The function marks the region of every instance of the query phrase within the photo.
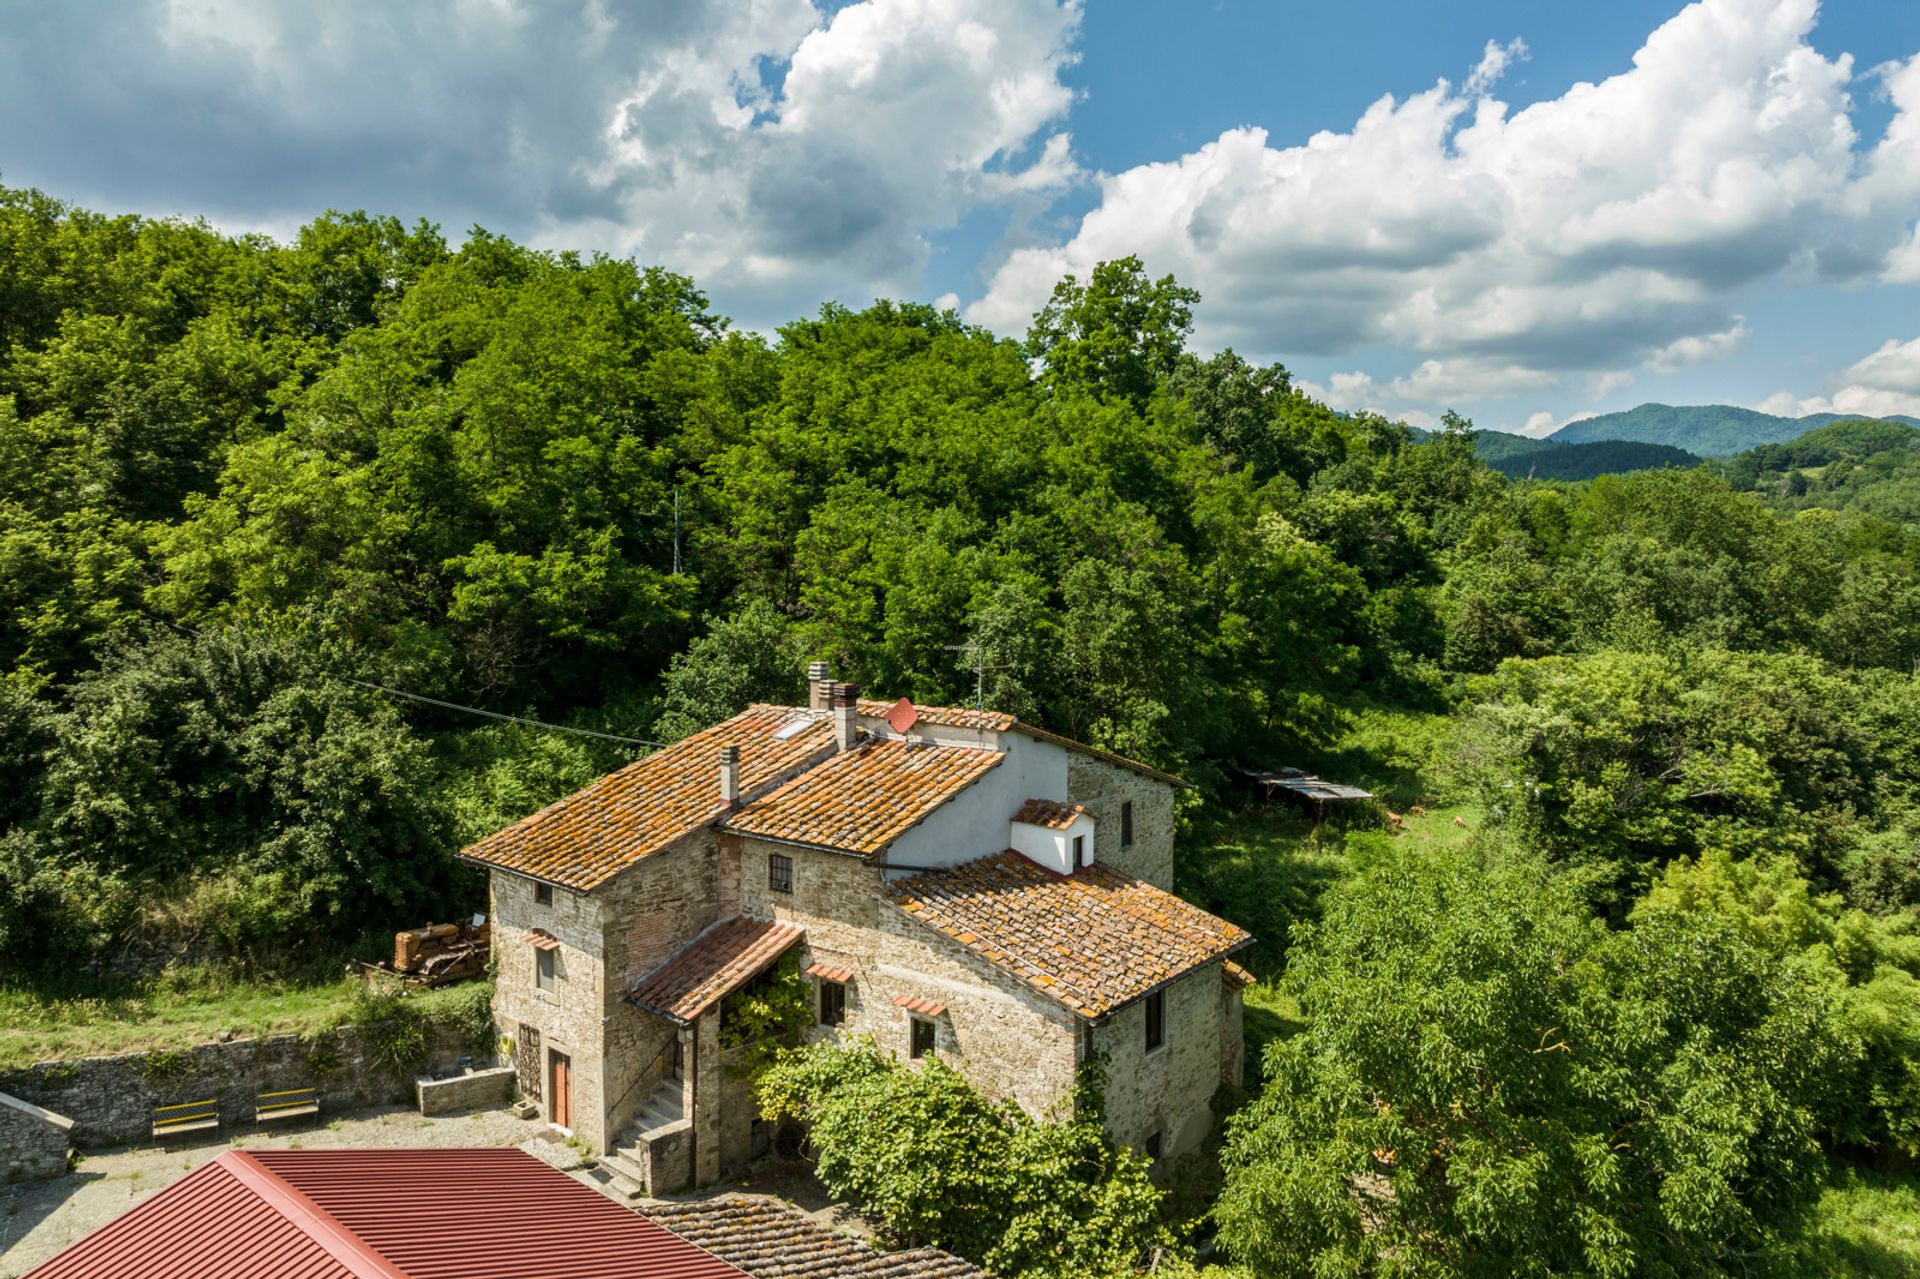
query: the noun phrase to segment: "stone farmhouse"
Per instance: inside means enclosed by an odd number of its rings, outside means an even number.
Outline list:
[[[909,1062],[934,1052],[977,1087],[1040,1116],[1070,1107],[1079,1063],[1096,1051],[1107,1058],[1106,1122],[1116,1140],[1159,1159],[1192,1150],[1208,1132],[1216,1087],[1241,1080],[1243,970],[1229,960],[1250,935],[1172,894],[1175,777],[994,712],[866,701],[813,664],[808,707],[759,705],[640,760],[464,850],[463,857],[490,870],[498,1026],[518,1065],[522,1092],[639,1188],[655,1194],[714,1179],[763,1150],[769,1139],[746,1084],[726,1070],[720,1028],[722,1002],[793,952],[808,984],[813,1037],[864,1033]]]

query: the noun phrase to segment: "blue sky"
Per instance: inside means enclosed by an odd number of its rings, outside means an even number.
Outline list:
[[[766,330],[829,299],[858,305],[877,295],[937,300],[1014,335],[1059,275],[1129,251],[1203,291],[1195,342],[1281,362],[1329,402],[1428,422],[1452,406],[1490,427],[1544,432],[1574,417],[1648,401],[1749,403],[1780,411],[1920,411],[1920,4],[1901,0],[1614,0],[1369,0],[1346,4],[1021,0],[755,0],[704,7],[668,0],[430,0],[302,5],[244,0],[146,0],[66,6],[0,0],[0,178],[104,209],[204,215],[222,227],[284,235],[329,205],[430,218],[456,235],[475,223],[547,246],[608,249],[691,272],[739,322]]]

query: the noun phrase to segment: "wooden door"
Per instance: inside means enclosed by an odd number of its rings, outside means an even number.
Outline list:
[[[562,1128],[571,1129],[570,1059],[567,1055],[555,1051],[550,1054],[550,1122]]]

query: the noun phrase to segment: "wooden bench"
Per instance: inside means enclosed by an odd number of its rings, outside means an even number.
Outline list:
[[[298,1089],[259,1093],[256,1100],[256,1122],[262,1123],[308,1115],[318,1114],[320,1110],[316,1090],[310,1087]]]
[[[177,1134],[216,1129],[220,1123],[217,1098],[156,1107],[152,1111],[152,1138],[157,1141],[164,1137]]]

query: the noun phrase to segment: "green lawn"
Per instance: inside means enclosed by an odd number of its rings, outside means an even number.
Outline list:
[[[1776,1259],[1768,1273],[1776,1279],[1909,1279],[1920,1274],[1920,1174],[1897,1175],[1838,1169],[1818,1205],[1808,1237],[1789,1255]]]
[[[323,983],[255,982],[204,969],[173,970],[158,980],[90,994],[55,982],[38,986],[0,988],[0,1070],[14,1069],[41,1061],[191,1046],[216,1039],[223,1030],[250,1036],[310,1030],[333,1021],[347,1009],[358,982],[341,979]],[[430,1016],[462,988],[455,986],[415,994],[419,1009]]]

